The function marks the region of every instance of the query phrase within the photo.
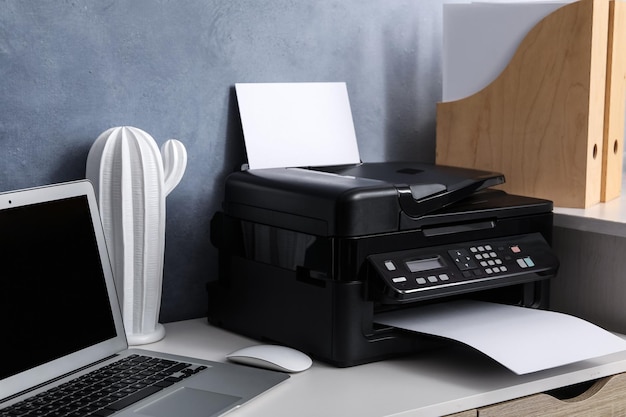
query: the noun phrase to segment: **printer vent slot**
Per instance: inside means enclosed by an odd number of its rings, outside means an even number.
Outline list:
[[[423,231],[424,236],[429,237],[453,234],[483,230],[495,228],[495,221],[490,220],[490,221],[477,222],[435,227],[428,228],[424,228]]]

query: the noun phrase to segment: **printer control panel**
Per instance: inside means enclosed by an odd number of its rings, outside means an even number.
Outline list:
[[[384,298],[390,302],[400,302],[431,298],[545,279],[555,274],[559,264],[557,257],[540,233],[528,234],[487,240],[458,243],[444,246],[413,249],[395,252],[370,255],[368,259],[375,272],[384,281]]]

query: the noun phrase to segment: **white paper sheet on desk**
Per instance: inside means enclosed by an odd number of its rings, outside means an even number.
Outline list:
[[[626,350],[626,341],[615,335],[584,320],[560,313],[542,310],[476,301],[455,301],[377,315],[375,322],[426,334],[430,334],[460,341],[482,352],[518,374],[525,374],[568,364]]]
[[[329,83],[239,83],[235,86],[250,169],[355,164],[361,162],[348,96],[346,84],[339,82]]]

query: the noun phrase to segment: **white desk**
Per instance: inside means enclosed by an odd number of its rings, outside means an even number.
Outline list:
[[[234,417],[353,416],[365,417],[396,416],[436,416],[454,413],[553,389],[626,371],[626,352],[524,376],[518,376],[480,354],[465,347],[454,348],[349,368],[337,368],[316,361],[308,371],[293,375],[289,380],[230,414]],[[221,362],[225,361],[225,355],[236,349],[259,342],[210,326],[204,318],[166,324],[166,337],[162,341],[141,347]]]

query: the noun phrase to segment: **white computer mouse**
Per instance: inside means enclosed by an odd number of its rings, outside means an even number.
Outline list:
[[[307,355],[295,349],[284,346],[264,344],[265,345],[254,345],[237,350],[231,353],[226,356],[229,360],[237,363],[285,372],[294,373],[303,371],[309,368],[312,364],[311,358]]]

